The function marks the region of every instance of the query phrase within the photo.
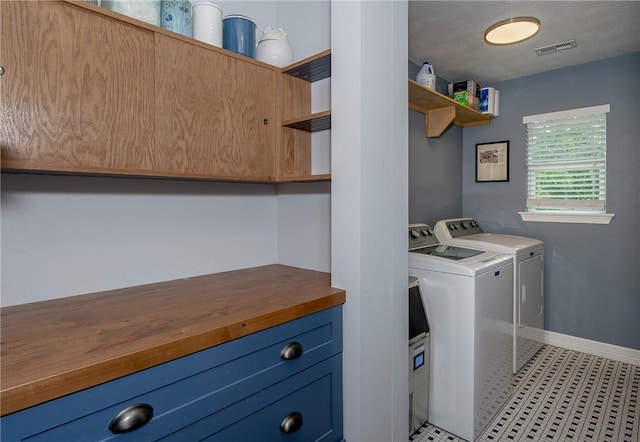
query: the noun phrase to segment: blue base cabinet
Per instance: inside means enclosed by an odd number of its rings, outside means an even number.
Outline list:
[[[337,306],[130,375],[2,417],[0,434],[3,442],[27,440],[32,441],[177,441],[293,441],[341,441],[343,436],[342,411],[342,306]],[[153,413],[151,419],[134,430],[116,434],[109,428],[115,416],[131,407]],[[127,416],[123,423],[130,425],[141,417],[135,413]]]

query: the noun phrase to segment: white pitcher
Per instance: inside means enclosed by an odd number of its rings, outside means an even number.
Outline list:
[[[286,66],[294,62],[294,57],[293,52],[288,42],[287,35],[282,28],[274,29],[269,25],[264,31],[256,50],[256,59],[270,64],[275,66],[282,67]]]

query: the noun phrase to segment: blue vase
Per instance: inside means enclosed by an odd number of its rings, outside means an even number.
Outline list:
[[[162,0],[161,5],[161,19],[160,26],[165,29],[181,34],[188,37],[192,37],[192,26],[191,3],[187,0]]]
[[[231,15],[224,18],[223,23],[223,48],[230,50],[248,57],[254,58],[256,45],[255,41],[256,27],[255,23],[247,17],[239,15]]]

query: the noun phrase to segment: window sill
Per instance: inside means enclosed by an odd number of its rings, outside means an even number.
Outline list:
[[[564,214],[554,213],[555,214],[547,213],[523,212],[518,212],[523,221],[536,222],[567,223],[605,224],[609,224],[611,220],[615,215],[607,213],[603,214],[570,214],[562,213]]]

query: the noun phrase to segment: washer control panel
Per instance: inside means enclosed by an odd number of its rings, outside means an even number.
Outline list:
[[[435,229],[435,233],[438,238],[445,240],[476,234],[483,233],[483,231],[478,222],[471,218],[458,218],[460,219],[441,220],[436,223]]]
[[[409,232],[409,250],[412,250],[418,248],[430,246],[439,244],[439,243],[431,228],[425,224],[410,224],[408,232]]]

